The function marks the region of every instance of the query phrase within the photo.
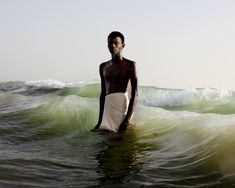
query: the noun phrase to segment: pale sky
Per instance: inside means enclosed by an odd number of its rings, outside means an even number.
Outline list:
[[[19,80],[23,81],[51,79],[67,82],[91,81],[99,78],[98,69],[100,63],[110,59],[106,40],[109,33],[114,30],[122,32],[126,39],[126,45],[123,51],[124,57],[136,61],[140,85],[148,85],[166,88],[181,88],[204,87],[225,88],[235,90],[235,43],[235,0],[229,0],[110,0],[0,0],[0,81],[8,81]]]

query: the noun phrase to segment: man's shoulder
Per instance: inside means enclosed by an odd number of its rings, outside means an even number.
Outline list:
[[[136,64],[136,62],[132,60],[125,58],[124,57],[125,61],[129,64],[133,64],[132,65]]]
[[[107,65],[109,61],[105,61],[107,62],[103,62],[98,66],[102,69]]]
[[[125,60],[128,65],[129,69],[135,69],[136,63],[135,61],[131,60],[125,58]]]

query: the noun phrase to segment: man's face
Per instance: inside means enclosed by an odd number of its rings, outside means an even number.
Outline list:
[[[111,54],[117,55],[120,54],[121,51],[124,46],[124,45],[121,38],[119,37],[114,37],[116,38],[111,38],[108,42],[108,48]]]

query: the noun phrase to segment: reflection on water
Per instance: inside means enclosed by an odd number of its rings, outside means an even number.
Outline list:
[[[129,182],[131,177],[135,176],[136,173],[140,170],[142,162],[141,147],[136,141],[137,140],[136,136],[136,132],[134,130],[130,130],[125,133],[112,134],[110,133],[104,133],[105,139],[102,145],[103,149],[96,157],[98,161],[99,165],[97,171],[99,173],[103,175],[99,180],[100,184],[105,186],[123,183]]]

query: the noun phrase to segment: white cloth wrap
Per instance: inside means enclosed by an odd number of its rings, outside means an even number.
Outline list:
[[[104,108],[101,125],[100,124],[100,129],[104,129],[109,131],[118,132],[120,124],[122,123],[124,119],[128,109],[129,100],[127,91],[126,93],[118,92],[119,93],[114,93],[106,95],[105,98]]]

